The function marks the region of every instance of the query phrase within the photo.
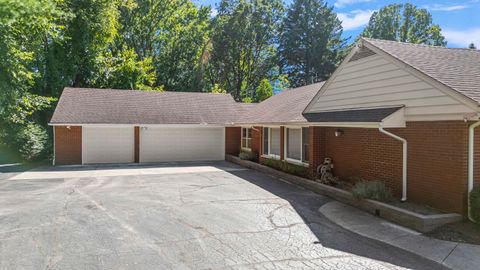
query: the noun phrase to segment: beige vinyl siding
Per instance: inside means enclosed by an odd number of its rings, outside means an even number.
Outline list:
[[[318,99],[311,106],[309,112],[315,112],[346,109],[404,105],[406,106],[405,111],[406,120],[423,120],[432,119],[432,114],[444,119],[462,119],[463,115],[474,112],[471,108],[424,81],[379,55],[374,55],[351,62],[346,63],[331,82],[322,89]]]

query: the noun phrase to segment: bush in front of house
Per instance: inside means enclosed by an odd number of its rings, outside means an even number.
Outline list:
[[[479,186],[475,188],[470,192],[469,201],[470,199],[470,215],[473,220],[477,223],[480,223],[480,186]]]
[[[239,154],[239,158],[243,160],[248,160],[252,161],[256,160],[256,156],[253,152],[249,151],[241,151]]]
[[[391,201],[393,197],[390,189],[386,187],[384,182],[378,181],[371,181],[361,180],[356,183],[352,189],[352,195],[357,199],[370,199],[384,202]]]
[[[267,166],[287,173],[305,178],[309,178],[309,171],[307,167],[299,165],[296,165],[285,161],[274,159],[264,158],[260,160],[260,163]]]

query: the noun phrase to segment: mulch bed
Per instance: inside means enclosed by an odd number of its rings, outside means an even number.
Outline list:
[[[424,235],[442,240],[443,240],[480,245],[480,225],[470,222],[465,220],[465,221],[445,225],[434,230]]]

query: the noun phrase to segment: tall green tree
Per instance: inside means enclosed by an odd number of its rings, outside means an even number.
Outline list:
[[[188,0],[136,0],[133,5],[122,8],[120,20],[122,26],[121,33],[127,46],[134,49],[141,59],[151,58],[156,71],[157,85],[161,86],[170,91],[200,91],[204,88],[203,81],[203,63],[201,59],[208,42],[208,38],[210,23],[210,7],[198,7]]]
[[[261,80],[265,78],[269,79],[277,75],[273,72],[276,65],[277,46],[276,46],[279,27],[284,10],[281,0],[222,0],[219,5],[218,14],[213,21],[213,30],[211,39],[212,48],[208,71],[209,80],[211,85],[216,83],[233,95],[235,99],[240,100],[245,98],[254,99],[255,91]]]
[[[346,40],[341,37],[343,29],[337,15],[333,11],[333,7],[328,7],[326,3],[322,0],[295,0],[288,9],[287,13],[282,25],[282,32],[280,36],[280,61],[283,71],[287,74],[291,85],[296,87],[324,80],[328,78],[335,69],[338,63],[342,58]]]
[[[35,84],[41,75],[38,71],[36,58],[42,51],[45,38],[55,39],[59,34],[60,27],[56,22],[56,18],[63,16],[62,11],[58,9],[58,2],[51,0],[9,0],[0,2],[0,129],[0,160],[6,149],[10,149],[20,154],[27,159],[32,159],[48,150],[46,146],[47,142],[47,132],[44,125],[39,125],[38,112],[49,107],[54,99],[36,94]]]
[[[266,79],[262,79],[264,80],[261,80],[259,85],[256,90],[255,97],[255,102],[259,102],[263,101],[267,99],[273,95],[273,87],[270,82]]]
[[[431,14],[425,9],[419,8],[411,4],[408,3],[404,4],[392,4],[384,7],[373,13],[367,26],[361,35],[365,37],[389,40],[394,40],[403,42],[441,46],[446,46],[447,43],[444,36],[441,33],[441,29],[439,25],[433,24]]]

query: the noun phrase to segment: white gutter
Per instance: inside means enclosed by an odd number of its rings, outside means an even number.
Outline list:
[[[480,126],[480,121],[479,121],[469,126],[469,130],[468,151],[468,187],[467,192],[468,190],[468,216],[470,220],[472,220],[470,210],[470,193],[473,189],[474,179],[474,140],[475,128],[479,126]]]
[[[402,142],[403,150],[403,156],[402,177],[402,196],[401,201],[403,202],[407,200],[407,140],[396,135],[385,130],[384,130],[382,126],[379,126],[379,131],[384,134],[397,140]]]

